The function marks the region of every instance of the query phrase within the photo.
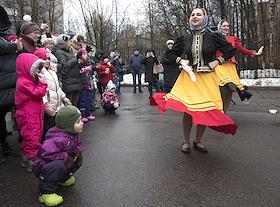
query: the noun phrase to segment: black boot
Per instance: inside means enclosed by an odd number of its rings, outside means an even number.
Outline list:
[[[19,155],[18,153],[13,150],[7,142],[3,143],[2,144],[3,155],[6,156],[18,157]]]
[[[243,101],[247,98],[248,99],[250,99],[252,96],[252,94],[246,90],[242,90],[241,92],[238,88],[237,92],[238,91],[239,96],[242,102]]]
[[[0,142],[0,165],[4,163],[5,161],[4,156],[2,150],[2,145]]]

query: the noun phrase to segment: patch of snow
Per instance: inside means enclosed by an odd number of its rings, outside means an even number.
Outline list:
[[[250,86],[263,87],[280,87],[280,78],[260,78],[256,79],[241,79],[241,83],[244,85]]]

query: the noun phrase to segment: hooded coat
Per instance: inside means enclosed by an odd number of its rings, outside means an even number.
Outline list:
[[[32,54],[27,53],[23,53],[17,57],[16,62],[16,66],[18,78],[17,80],[16,87],[15,101],[16,109],[16,120],[20,130],[21,136],[23,137],[23,141],[21,147],[24,155],[29,159],[36,157],[37,151],[41,145],[40,143],[43,130],[43,119],[44,111],[43,98],[46,93],[47,84],[40,81],[36,84],[35,79],[33,75],[34,70],[42,60],[36,56]]]
[[[113,65],[109,66],[108,63],[102,62],[101,61],[100,66],[98,70],[98,74],[100,78],[100,81],[102,85],[106,86],[109,81],[112,80],[113,80],[113,75],[116,71],[115,67]],[[107,67],[108,69],[109,67],[110,71],[107,75],[105,72]]]
[[[46,139],[41,147],[38,151],[37,158],[34,164],[33,165],[33,172],[38,175],[42,166],[45,164],[55,160],[62,160],[66,163],[68,159],[68,156],[72,154],[74,152],[78,152],[81,156],[82,150],[81,145],[81,141],[78,135],[77,134],[73,135],[62,131],[58,128],[54,127],[50,129],[49,130],[46,136]]]

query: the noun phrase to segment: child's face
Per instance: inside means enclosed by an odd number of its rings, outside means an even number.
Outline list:
[[[84,123],[81,121],[81,117],[79,117],[79,119],[75,122],[74,127],[75,132],[79,134],[82,133],[83,129],[83,127]]]
[[[107,59],[106,57],[103,61],[104,63],[108,63],[109,61],[108,57]]]
[[[48,69],[50,68],[50,61],[48,59],[46,62],[45,60],[44,67]]]
[[[83,60],[87,60],[88,58],[88,53],[83,53],[81,57]]]
[[[43,66],[44,68],[44,63],[40,63],[34,70],[34,74],[33,75],[34,77],[38,76],[39,73],[41,73]]]

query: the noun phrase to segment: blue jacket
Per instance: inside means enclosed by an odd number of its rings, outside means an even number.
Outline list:
[[[142,67],[141,61],[143,60],[143,56],[139,54],[140,55],[134,55],[134,54],[130,56],[129,61],[129,69],[132,71],[139,71],[141,70],[143,66]]]

